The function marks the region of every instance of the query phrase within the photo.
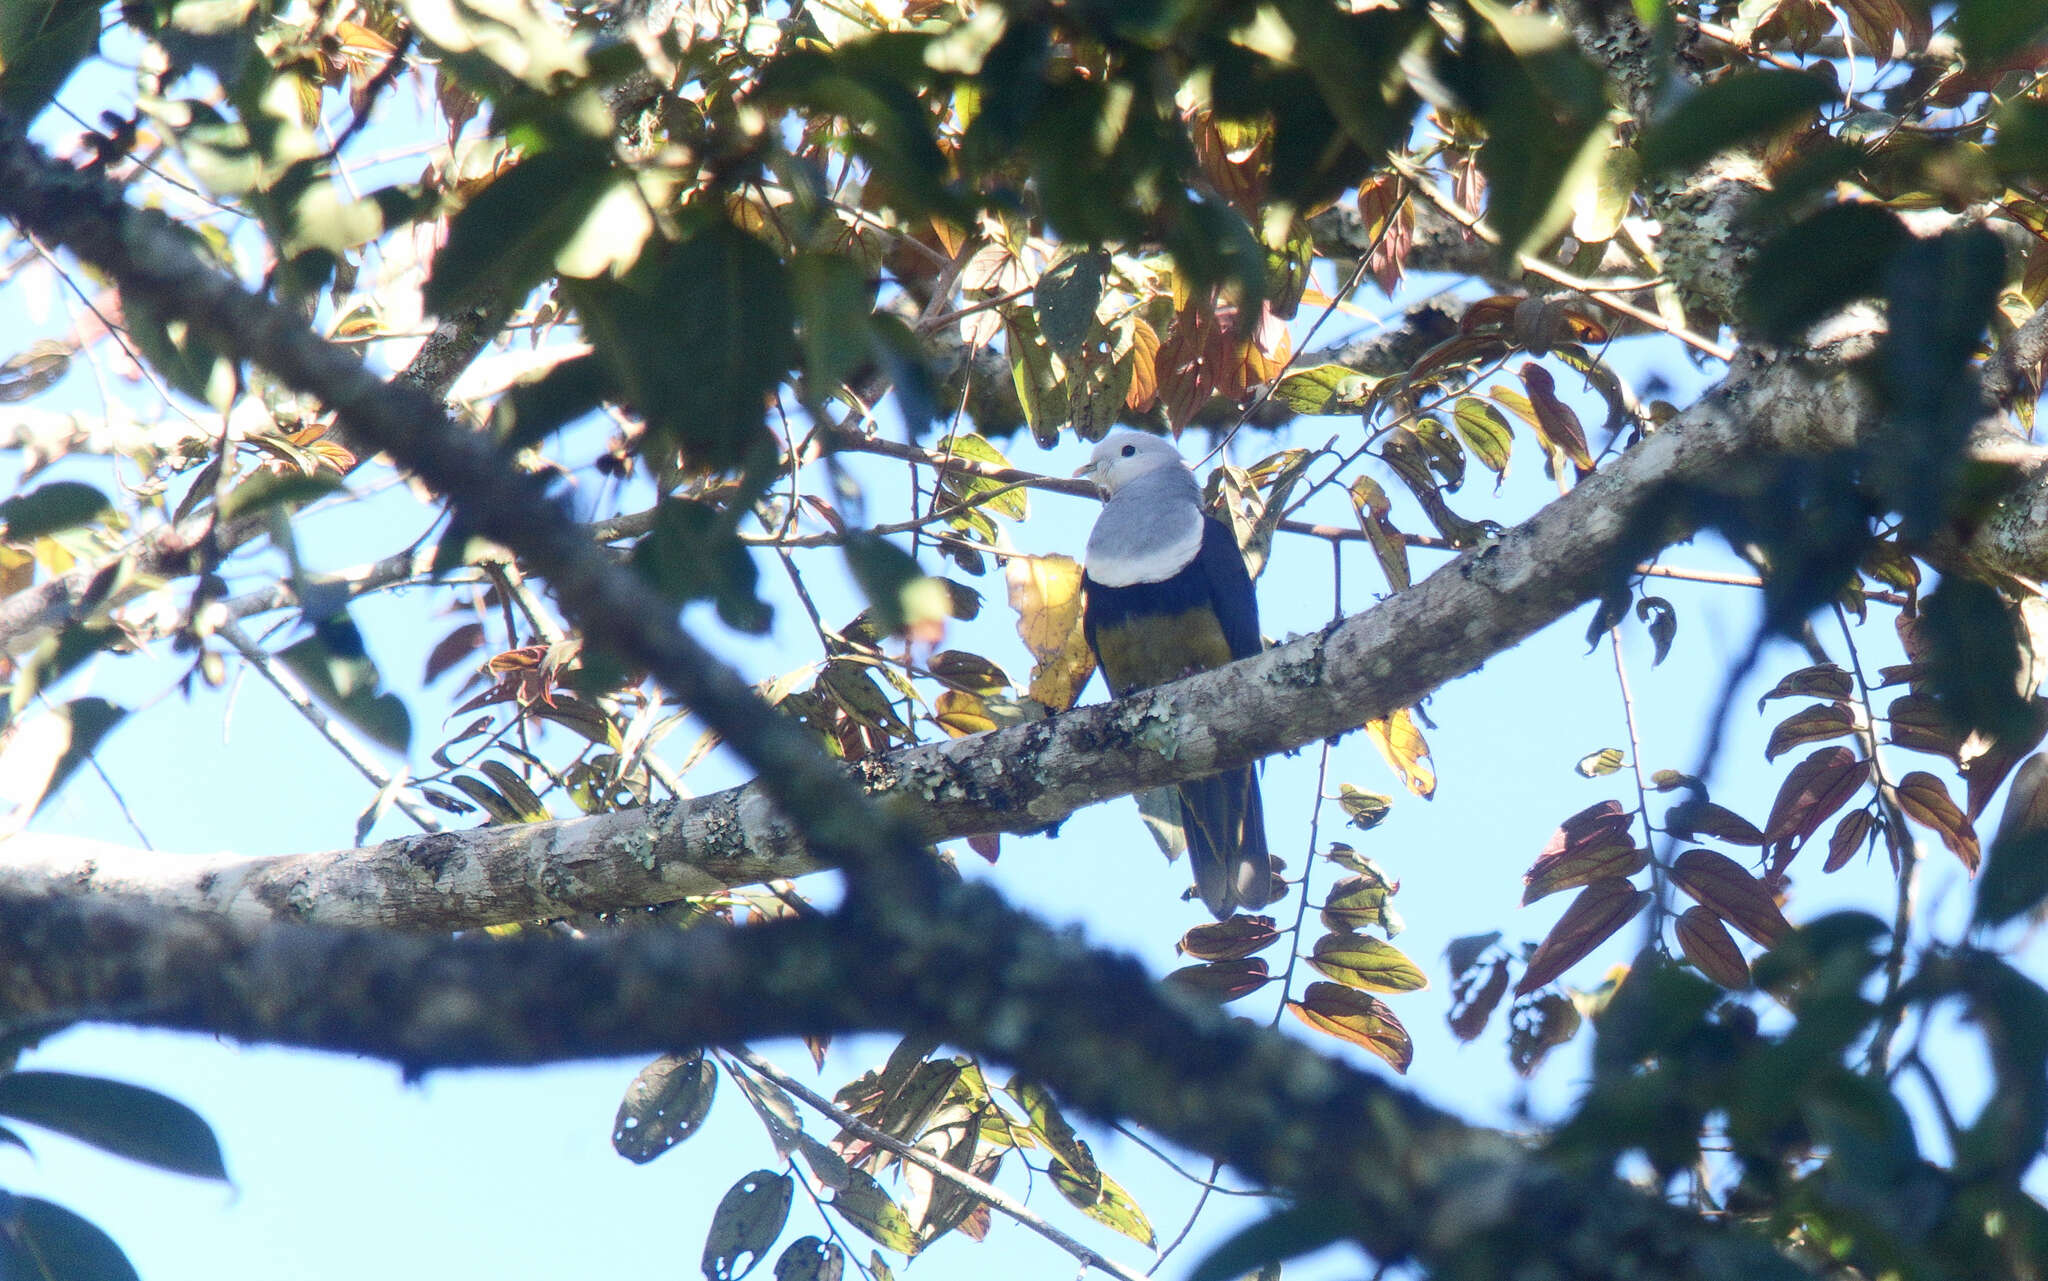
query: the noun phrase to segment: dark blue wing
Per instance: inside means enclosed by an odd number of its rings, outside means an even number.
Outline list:
[[[1219,620],[1233,659],[1241,659],[1261,653],[1263,646],[1258,619],[1255,591],[1239,546],[1228,526],[1213,517],[1205,516],[1203,541],[1196,559],[1207,587],[1213,610]]]

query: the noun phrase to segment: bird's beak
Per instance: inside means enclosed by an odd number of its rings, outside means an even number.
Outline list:
[[[1083,479],[1093,479],[1098,463],[1093,460],[1072,472],[1072,478]]]

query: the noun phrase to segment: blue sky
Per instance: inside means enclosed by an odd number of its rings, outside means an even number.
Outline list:
[[[694,1274],[712,1205],[733,1180],[777,1160],[759,1124],[728,1087],[702,1133],[647,1167],[632,1166],[610,1150],[612,1113],[640,1061],[605,1061],[526,1071],[438,1073],[408,1085],[390,1065],[170,1035],[88,1027],[56,1035],[23,1063],[96,1073],[157,1088],[196,1107],[217,1127],[235,1183],[232,1189],[135,1168],[56,1138],[35,1137],[36,1159],[0,1149],[0,1184],[64,1202],[107,1227],[150,1281],[464,1275],[506,1278]],[[1605,798],[1635,801],[1628,774],[1587,781],[1571,768],[1587,752],[1626,744],[1612,657],[1604,643],[1587,653],[1583,610],[1440,692],[1426,707],[1439,789],[1433,802],[1398,795],[1392,816],[1371,834],[1347,833],[1334,806],[1324,805],[1316,848],[1346,839],[1403,882],[1396,904],[1410,928],[1396,942],[1432,974],[1432,989],[1392,1000],[1417,1042],[1408,1086],[1478,1122],[1509,1125],[1558,1113],[1578,1088],[1579,1054],[1566,1050],[1531,1084],[1504,1066],[1502,1017],[1471,1047],[1449,1037],[1443,948],[1454,936],[1503,929],[1510,943],[1542,936],[1563,899],[1519,909],[1520,877],[1559,819]],[[184,661],[167,651],[97,666],[66,688],[151,705],[106,743],[99,760],[159,850],[264,853],[345,847],[371,791],[258,679],[235,679],[227,690],[165,695]],[[1006,839],[993,870],[961,847],[960,864],[1025,903],[1163,971],[1174,968],[1173,940],[1205,916],[1177,898],[1186,876],[1160,859],[1126,801],[1079,813],[1051,836]],[[1704,716],[1755,624],[1752,592],[1671,582],[1658,587],[1680,612],[1673,655],[1655,670],[1639,624],[1623,628],[1647,768],[1695,768]],[[416,765],[440,741],[455,682],[420,688],[420,661],[449,626],[436,592],[417,590],[364,602],[355,612],[386,675],[414,709]],[[308,523],[301,549],[314,569],[333,569],[385,555],[425,530],[433,515],[397,487]],[[1266,634],[1279,639],[1329,621],[1332,573],[1326,544],[1282,535],[1260,587]],[[1038,1237],[1000,1219],[986,1245],[950,1238],[914,1266],[922,1274],[1042,1277],[1073,1265]],[[758,678],[816,656],[816,641],[770,558],[757,557],[778,624],[767,642],[734,636],[694,609],[688,623]],[[1096,1153],[1170,1239],[1196,1199],[1193,1184],[1127,1139],[1093,1129]],[[1760,821],[1787,763],[1765,767],[1754,688],[1736,698],[1715,797]],[[1297,871],[1308,862],[1318,751],[1270,761],[1263,782],[1273,847]],[[1524,433],[1503,495],[1495,500],[1478,468],[1451,504],[1465,516],[1514,521],[1556,493]],[[1829,876],[1795,865],[1795,920],[1847,903],[1884,912],[1890,896],[1882,863]],[[36,827],[127,842],[133,838],[99,779],[81,771]],[[1033,494],[1033,518],[1011,531],[1023,551],[1080,553],[1093,504]],[[1020,678],[1029,667],[994,575],[982,619],[957,626],[947,643],[988,654]],[[762,1046],[791,1072],[829,1092],[885,1055],[885,1037],[836,1044],[821,1075],[796,1045]],[[1042,1179],[1029,1186],[1014,1168],[1005,1182],[1055,1222],[1113,1256],[1144,1267],[1147,1253],[1068,1209]],[[1347,782],[1397,795],[1399,786],[1361,735],[1336,745],[1323,791]],[[1255,1200],[1212,1197],[1193,1238],[1162,1272],[1180,1276],[1221,1233],[1259,1213]],[[0,358],[69,323],[61,295],[40,315],[18,297],[0,312]],[[1922,896],[1937,920],[1958,921],[1969,893],[1957,865],[1934,847]],[[828,620],[845,620],[859,607],[828,552],[808,579]],[[900,467],[859,464],[872,518],[893,520],[902,507]],[[1385,588],[1367,549],[1343,552],[1344,603],[1353,611]],[[1357,438],[1355,418],[1301,419],[1272,446]],[[1020,438],[1007,444],[1017,464],[1064,476],[1086,447],[1042,453]],[[1880,606],[1859,638],[1869,667],[1895,660],[1888,616]],[[1641,942],[1633,927],[1569,976],[1587,986]],[[37,406],[97,411],[92,380],[77,373]],[[738,781],[734,765],[716,754],[688,779],[701,792]],[[1703,382],[1690,368],[1666,358],[1655,364],[1683,405]],[[1340,1250],[1291,1276],[1355,1276],[1369,1268]],[[1677,548],[1671,561],[1725,570],[1736,563],[1716,547]],[[1633,379],[1652,369],[1648,347],[1624,343],[1614,360]],[[1751,683],[1759,688],[1804,659],[1774,648]],[[1271,1018],[1278,995],[1266,990],[1234,1007],[1253,1019]],[[1306,514],[1348,525],[1349,506],[1334,493]],[[784,1242],[821,1226],[799,1201]],[[1256,460],[1266,440],[1239,440],[1237,461]],[[96,464],[68,464],[52,475],[105,476]],[[684,729],[664,745],[673,760],[695,736]],[[1426,530],[1424,517],[1403,502],[1403,528]],[[1320,1037],[1317,1048],[1383,1068]],[[1572,376],[1558,381],[1598,421]],[[1418,578],[1443,558],[1416,553]],[[390,814],[375,835],[407,830]],[[1319,342],[1357,323],[1338,317]]]

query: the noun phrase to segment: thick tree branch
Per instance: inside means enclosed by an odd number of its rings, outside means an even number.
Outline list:
[[[446,938],[252,924],[214,917],[147,912],[106,900],[0,898],[0,1022],[17,1031],[81,1018],[218,1034],[243,1040],[387,1058],[412,1073],[468,1065],[512,1065],[659,1051],[807,1032],[889,1029],[920,1033],[1012,1065],[1057,1090],[1070,1105],[1102,1119],[1128,1118],[1193,1149],[1221,1156],[1250,1176],[1312,1197],[1379,1259],[1417,1258],[1441,1276],[1518,1259],[1579,1257],[1583,1277],[1689,1276],[1705,1244],[1727,1235],[1608,1176],[1574,1180],[1536,1160],[1522,1144],[1460,1122],[1392,1084],[1193,1000],[1165,997],[1135,961],[1089,949],[1077,936],[1046,930],[976,885],[947,890],[923,933],[887,944],[843,915],[803,917],[752,928],[648,929],[593,940]]]

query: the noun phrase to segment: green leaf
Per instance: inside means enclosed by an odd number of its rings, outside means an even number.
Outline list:
[[[1149,1248],[1155,1245],[1154,1232],[1149,1220],[1127,1190],[1106,1174],[1099,1174],[1097,1183],[1092,1187],[1079,1179],[1065,1162],[1056,1157],[1048,1164],[1048,1172],[1058,1190],[1086,1215]]]
[[[488,293],[515,300],[523,297],[551,274],[557,254],[571,239],[616,177],[610,170],[609,153],[601,146],[593,143],[548,149],[528,156],[498,175],[450,220],[445,244],[436,255],[423,294],[423,305],[430,314],[446,316]]]
[[[99,0],[12,0],[0,8],[0,107],[24,126],[54,98],[75,68],[97,50],[101,7]]]
[[[594,411],[614,394],[610,377],[601,359],[591,353],[560,361],[538,377],[516,382],[494,405],[488,426],[509,451],[535,446],[555,432]]]
[[[1101,300],[1108,262],[1107,255],[1099,251],[1085,250],[1067,254],[1042,274],[1035,287],[1033,303],[1041,333],[1053,348],[1069,361],[1079,356],[1084,341],[1094,324],[1097,305]]]
[[[1477,17],[1469,44],[1446,70],[1446,81],[1467,103],[1488,132],[1477,159],[1490,188],[1486,216],[1508,254],[1538,249],[1553,239],[1569,220],[1579,187],[1596,179],[1607,148],[1607,101],[1602,73],[1578,52],[1565,28],[1553,19],[1512,11],[1489,0],[1471,0]]]
[[[2023,48],[2048,26],[2048,0],[1958,0],[1954,21],[1956,33],[1971,71],[1988,75],[1996,71],[1996,63]]]
[[[1331,414],[1361,408],[1375,381],[1343,364],[1327,363],[1290,373],[1275,386],[1272,396],[1298,413],[1309,415]]]
[[[758,1170],[740,1179],[725,1193],[715,1211],[702,1256],[702,1270],[708,1281],[739,1281],[763,1259],[786,1223],[794,1190],[793,1179],[773,1171]]]
[[[1087,1145],[1080,1140],[1064,1117],[1050,1093],[1042,1087],[1021,1078],[1014,1078],[1005,1090],[1027,1111],[1030,1132],[1064,1162],[1075,1177],[1092,1185],[1100,1179],[1100,1172]]]
[[[0,1114],[46,1128],[134,1161],[178,1173],[225,1181],[227,1177],[218,1144],[208,1124],[193,1110],[149,1089],[101,1078],[54,1071],[17,1071],[0,1078]]]
[[[1383,993],[1407,992],[1426,988],[1429,982],[1421,969],[1393,945],[1373,936],[1346,932],[1327,934],[1317,940],[1309,960],[1313,967],[1328,977],[1358,990]]]
[[[27,542],[37,538],[93,523],[112,511],[112,504],[101,490],[81,482],[59,481],[49,483],[23,494],[0,501],[0,521],[6,525],[0,536],[11,542]]]
[[[0,1276],[23,1281],[139,1281],[138,1275],[119,1247],[103,1230],[70,1210],[36,1197],[10,1197],[13,1221],[0,1224]]]
[[[332,473],[322,472],[310,475],[295,469],[288,471],[259,470],[229,491],[220,502],[219,515],[222,520],[234,521],[258,512],[286,506],[301,506],[343,489],[344,485],[340,477]]]
[[[1503,414],[1487,401],[1467,396],[1456,401],[1452,422],[1458,435],[1481,464],[1497,475],[1505,475],[1510,460],[1513,438],[1511,425]]]
[[[277,655],[322,701],[374,741],[396,752],[405,752],[410,740],[410,719],[405,705],[396,695],[378,690],[382,680],[355,627],[344,614],[319,623],[313,634],[289,646]]]
[[[862,531],[849,534],[842,547],[850,570],[871,605],[874,624],[890,636],[943,624],[950,613],[950,595],[939,581],[924,574],[913,556],[880,536]]]
[[[1697,91],[1653,123],[1644,135],[1639,148],[1645,170],[1687,170],[1730,148],[1753,139],[1761,139],[1831,101],[1837,92],[1823,78],[1801,71],[1771,70],[1740,72]]]
[[[1856,300],[1882,293],[1884,265],[1911,237],[1895,213],[1870,203],[1849,203],[1830,206],[1779,233],[1763,246],[1752,263],[1738,302],[1745,313],[1773,340],[1788,342],[1798,339],[1808,327]]]
[[[1005,483],[966,472],[947,469],[942,472],[940,483],[946,495],[956,503],[972,501],[988,494],[996,495],[978,504],[978,508],[1016,521],[1028,518],[1028,491],[1022,487],[1010,488]],[[1005,469],[1012,467],[1010,460],[989,441],[974,433],[960,433],[950,440],[950,452],[957,457]]]
[[[765,633],[773,619],[770,610],[756,595],[757,569],[745,545],[740,542],[721,511],[694,499],[667,498],[657,506],[654,528],[635,545],[631,554],[631,565],[661,592],[679,603],[700,599],[714,600],[722,621],[736,629],[757,634]]]
[[[617,1112],[612,1138],[615,1150],[629,1161],[645,1164],[696,1132],[708,1114],[716,1092],[717,1066],[699,1050],[683,1055],[664,1055],[643,1069],[630,1084]]]
[[[809,394],[819,399],[832,394],[871,358],[870,321],[873,310],[873,285],[867,275],[850,260],[834,253],[799,253],[790,261],[790,281],[801,326],[801,342]]]
[[[908,1256],[916,1254],[921,1247],[921,1242],[906,1213],[887,1194],[873,1177],[864,1171],[853,1170],[850,1185],[838,1191],[829,1204],[858,1229],[883,1246]]]
[[[1231,1236],[1203,1259],[1191,1272],[1189,1281],[1233,1281],[1344,1239],[1348,1235],[1346,1215],[1336,1206],[1308,1202],[1284,1208]]]
[[[768,399],[790,367],[794,353],[794,312],[785,265],[771,247],[721,218],[701,226],[679,244],[654,243],[625,279],[565,280],[562,285],[583,316],[597,351],[609,364],[624,394],[646,419],[656,441],[681,453],[686,466],[699,470],[728,469],[746,464],[774,446],[763,425]]]

